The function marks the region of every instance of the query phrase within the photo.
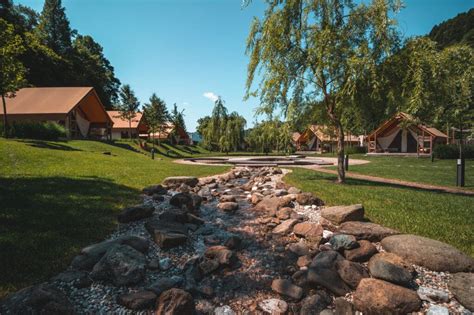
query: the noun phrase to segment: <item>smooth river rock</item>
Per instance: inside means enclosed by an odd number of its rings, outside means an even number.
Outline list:
[[[326,219],[337,225],[338,225],[344,222],[351,221],[360,221],[364,219],[364,207],[360,204],[354,204],[356,205],[344,206],[338,206],[323,208],[321,212],[321,216]]]
[[[372,242],[378,242],[384,238],[388,236],[399,234],[396,230],[390,229],[374,223],[369,222],[349,221],[341,224],[339,228],[338,232],[342,234],[348,234],[353,235],[359,240],[368,240]]]
[[[401,257],[408,262],[425,267],[434,271],[457,272],[470,271],[474,271],[474,259],[468,256],[452,246],[442,242],[435,240],[415,235],[410,235],[406,234],[387,237],[382,240],[381,244],[386,251],[393,253]]]
[[[453,274],[451,279],[448,283],[448,287],[449,289],[460,303],[469,310],[474,312],[474,273],[457,273]]]
[[[381,280],[370,278],[362,279],[353,296],[353,301],[356,309],[366,314],[405,314],[419,310],[421,306],[421,301],[415,291]]]

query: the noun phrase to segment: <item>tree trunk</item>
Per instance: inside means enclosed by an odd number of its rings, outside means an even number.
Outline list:
[[[132,140],[132,136],[131,123],[131,119],[129,119],[129,139]]]
[[[337,131],[337,157],[338,163],[337,167],[338,177],[337,183],[344,183],[345,181],[344,157],[344,132],[343,127],[340,121],[336,121]]]
[[[7,116],[6,103],[4,94],[2,94],[3,112],[4,133],[4,137],[7,138],[8,138],[8,121]]]

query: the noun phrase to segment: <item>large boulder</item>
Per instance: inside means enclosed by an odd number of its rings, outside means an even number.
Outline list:
[[[351,291],[349,287],[341,277],[338,271],[338,263],[344,262],[344,258],[336,251],[323,251],[316,255],[309,266],[308,270],[301,274],[299,281],[303,284],[311,286],[320,286],[324,287],[332,292],[337,296],[342,296]],[[345,267],[341,265],[341,269]]]
[[[121,245],[127,245],[144,254],[148,252],[149,245],[148,240],[140,237],[134,236],[124,236],[114,239],[108,240],[98,243],[90,245],[82,249],[80,254],[75,257],[70,265],[76,269],[85,270],[89,270],[104,256],[106,252],[115,247]]]
[[[134,310],[141,310],[150,308],[154,307],[157,297],[156,293],[149,291],[143,290],[137,292],[129,293],[120,295],[117,299],[117,303],[129,309]]]
[[[372,242],[379,242],[384,238],[392,235],[399,234],[396,230],[390,229],[374,223],[368,222],[353,221],[349,221],[341,224],[338,230],[339,233],[344,234],[348,234],[353,235],[359,240],[368,240]]]
[[[180,246],[186,243],[187,239],[187,227],[183,224],[178,222],[163,220],[154,220],[146,223],[145,227],[152,237],[155,242],[163,249],[169,249],[175,247]]]
[[[336,269],[339,275],[343,281],[353,289],[355,289],[363,278],[368,278],[369,275],[365,267],[358,263],[345,260],[341,260],[336,263]]]
[[[474,273],[457,273],[453,274],[451,279],[448,283],[448,287],[449,289],[460,303],[465,307],[474,313]]]
[[[155,210],[153,206],[149,205],[137,205],[135,206],[129,207],[124,209],[118,216],[118,221],[121,223],[127,223],[147,218],[152,216],[154,211]]]
[[[351,261],[358,262],[365,262],[367,261],[374,255],[378,252],[376,248],[371,242],[365,240],[361,240],[357,242],[359,246],[355,248],[347,250],[344,251],[344,254],[345,258]]]
[[[187,193],[188,192],[181,192],[183,193],[178,193],[172,196],[169,202],[172,205],[180,209],[184,209],[190,212],[196,212],[199,208],[201,204],[202,200],[202,199],[199,195]]]
[[[410,284],[413,279],[415,272],[413,266],[407,263],[401,258],[395,254],[391,253],[383,252],[385,253],[380,253],[372,257],[369,262],[368,266],[370,273],[373,277],[391,282],[397,284],[406,286]]]
[[[298,222],[296,219],[289,219],[284,221],[274,228],[272,232],[274,234],[278,234],[285,235],[289,233],[292,229],[294,225]]]
[[[90,275],[92,279],[110,282],[117,286],[136,284],[143,280],[145,275],[146,263],[146,257],[142,253],[127,245],[119,245],[108,251],[94,267]]]
[[[180,186],[183,184],[187,185],[191,187],[195,187],[199,182],[198,178],[189,176],[176,176],[172,177],[168,177],[163,180],[162,185],[169,188],[175,188]]]
[[[195,305],[194,300],[191,294],[181,289],[174,288],[169,290],[165,291],[161,294],[157,303],[156,310],[156,315],[173,315],[190,314],[194,314],[195,310]]]
[[[358,246],[359,245],[356,240],[356,238],[352,235],[341,234],[337,234],[332,236],[329,242],[333,250],[339,251],[347,249],[352,249]]]
[[[304,237],[305,239],[319,243],[322,238],[323,234],[323,229],[321,225],[317,223],[306,221],[308,222],[305,222],[299,223],[294,226],[293,231],[297,236]]]
[[[474,259],[468,256],[452,246],[442,242],[435,240],[419,236],[406,234],[393,236],[388,237],[382,240],[381,244],[386,251],[393,253],[401,257],[408,262],[425,267],[434,271],[459,272],[470,271],[474,271]]]
[[[50,284],[45,283],[39,285],[26,288],[12,294],[0,303],[0,313],[4,314],[75,314],[74,308],[66,296],[60,291]]]
[[[277,212],[281,205],[280,206],[281,201],[279,197],[265,197],[255,205],[255,210],[259,211],[264,212],[270,215],[276,215]]]
[[[415,291],[387,282],[372,278],[362,279],[353,296],[353,301],[356,309],[366,314],[405,314],[418,311],[421,306],[421,301]]]
[[[344,206],[338,206],[323,208],[321,212],[321,216],[326,219],[337,225],[338,225],[344,222],[351,221],[362,221],[364,218],[364,207],[360,204],[354,204],[356,205]]]
[[[300,287],[293,284],[290,280],[284,279],[274,279],[272,283],[272,290],[280,294],[291,298],[295,300],[300,300],[303,294],[303,289]]]

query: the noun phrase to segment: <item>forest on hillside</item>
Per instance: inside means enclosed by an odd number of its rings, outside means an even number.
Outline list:
[[[45,87],[50,86],[90,86],[94,87],[105,107],[109,109],[116,103],[120,84],[114,73],[114,68],[104,55],[102,46],[91,36],[81,34],[71,27],[70,23],[60,0],[45,0],[43,9],[40,13],[27,6],[14,4],[12,0],[0,0],[0,30],[2,34],[9,34],[17,43],[16,49],[20,51],[17,57],[25,69],[23,86]]]

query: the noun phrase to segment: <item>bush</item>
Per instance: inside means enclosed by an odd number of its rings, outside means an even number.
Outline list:
[[[345,147],[345,154],[363,154],[367,153],[367,148],[364,146],[357,146],[355,147]]]
[[[455,144],[439,144],[434,147],[433,152],[435,158],[444,159],[457,159],[459,156],[459,146]],[[474,158],[474,145],[465,145],[463,148],[463,154],[465,158]]]
[[[67,136],[66,129],[62,126],[54,122],[41,122],[26,121],[22,122],[14,122],[10,124],[8,132],[10,137],[19,138],[35,139],[46,140],[58,140],[59,138],[63,138]],[[2,137],[4,136],[3,127],[2,123],[1,128]]]

